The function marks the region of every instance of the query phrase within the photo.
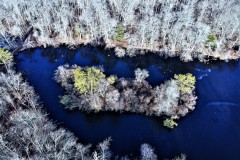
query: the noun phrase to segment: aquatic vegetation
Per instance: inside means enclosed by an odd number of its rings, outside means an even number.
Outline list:
[[[172,129],[178,125],[173,119],[169,118],[168,118],[164,120],[163,125],[168,128]]]

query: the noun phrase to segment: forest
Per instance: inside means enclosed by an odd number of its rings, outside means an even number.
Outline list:
[[[122,59],[127,57],[142,56],[146,54],[156,54],[164,58],[178,57],[182,62],[199,61],[208,64],[216,60],[225,61],[238,60],[240,56],[240,0],[120,0],[0,0],[0,160],[37,160],[41,159],[52,160],[131,160],[157,160],[159,156],[154,147],[147,143],[142,143],[137,157],[132,157],[130,152],[127,156],[119,156],[111,150],[111,136],[95,145],[81,143],[77,136],[67,128],[56,123],[54,119],[50,119],[47,111],[34,87],[29,84],[28,80],[21,72],[17,72],[15,59],[18,53],[27,49],[66,46],[71,49],[75,49],[85,45],[102,48],[113,51],[117,58]],[[114,75],[107,75],[101,66],[83,66],[65,64],[58,67],[52,75],[53,80],[64,89],[64,95],[59,95],[59,103],[68,111],[103,112],[128,112],[164,118],[162,124],[170,133],[180,119],[195,109],[197,102],[196,87],[197,77],[190,73],[176,73],[173,77],[166,79],[164,83],[153,86],[146,80],[150,74],[148,70],[140,67],[134,71],[134,78],[125,78]],[[177,156],[172,160],[186,160],[188,156],[184,154]],[[204,71],[194,68],[195,70],[205,73],[199,80],[211,73],[211,69]],[[213,119],[215,123],[219,122],[215,116]],[[236,99],[232,105],[239,103]]]
[[[146,1],[138,0],[99,0],[95,1],[83,0],[57,0],[53,1],[39,0],[13,0],[7,1],[1,0],[0,11],[0,47],[7,49],[23,49],[41,46],[57,46],[64,44],[73,47],[81,44],[102,45],[108,48],[115,48],[116,54],[120,57],[127,55],[132,56],[149,52],[154,52],[167,57],[179,56],[182,61],[192,61],[195,57],[202,61],[206,61],[209,59],[218,59],[227,60],[239,58],[240,32],[240,1],[232,0],[171,0],[167,1],[157,0],[150,0]]]

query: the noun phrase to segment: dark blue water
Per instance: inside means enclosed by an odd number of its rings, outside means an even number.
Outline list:
[[[141,143],[148,143],[154,147],[158,155],[159,159],[172,158],[176,155],[183,153],[187,154],[188,159],[201,160],[211,160],[215,159],[222,160],[240,160],[240,61],[227,62],[214,62],[210,64],[202,64],[198,62],[182,63],[177,58],[167,59],[163,59],[154,54],[129,58],[119,59],[115,57],[111,51],[88,47],[82,47],[76,50],[70,50],[65,47],[61,47],[57,49],[52,48],[27,50],[22,52],[17,56],[16,63],[17,70],[23,72],[29,82],[40,96],[49,115],[56,123],[67,128],[75,133],[75,134],[84,145],[89,143],[96,144],[110,136],[113,140],[111,144],[111,148],[115,155],[123,155],[127,154],[133,156],[140,155],[139,151]],[[107,75],[113,74],[122,77],[134,78],[134,69],[139,68],[147,68],[151,76],[147,79],[151,85],[158,85],[171,77],[176,73],[191,73],[197,77],[197,88],[196,92],[198,99],[196,109],[191,113],[180,120],[179,125],[173,130],[169,130],[162,127],[162,122],[161,118],[127,113],[122,114],[116,113],[101,113],[93,114],[82,113],[78,111],[72,112],[67,111],[60,105],[58,96],[64,94],[64,90],[52,79],[54,72],[58,66],[66,63],[84,66],[102,65]]]

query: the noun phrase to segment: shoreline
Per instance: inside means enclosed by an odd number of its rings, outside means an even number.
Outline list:
[[[93,47],[103,47],[106,49],[112,49],[114,50],[114,54],[119,58],[125,57],[129,57],[130,58],[139,55],[152,54],[156,54],[164,58],[170,58],[179,57],[180,61],[185,62],[190,62],[195,60],[196,59],[200,62],[204,63],[208,63],[210,61],[214,61],[218,60],[227,62],[231,60],[238,60],[240,57],[240,51],[234,51],[233,49],[229,49],[225,52],[231,52],[230,55],[232,56],[226,56],[219,54],[213,54],[207,55],[203,53],[199,52],[196,51],[191,53],[191,57],[183,58],[182,55],[185,51],[176,50],[174,51],[169,50],[165,51],[161,50],[152,50],[148,47],[143,47],[129,46],[125,43],[114,41],[104,42],[106,41],[100,41],[92,42],[95,40],[85,39],[76,39],[62,40],[51,39],[51,41],[46,42],[34,41],[31,33],[33,32],[32,28],[30,28],[24,40],[19,41],[17,42],[13,42],[16,44],[7,49],[10,50],[15,54],[21,51],[27,50],[27,49],[52,47],[57,48],[62,45],[64,45],[70,49],[74,49],[79,47],[83,45],[84,46],[89,45]]]

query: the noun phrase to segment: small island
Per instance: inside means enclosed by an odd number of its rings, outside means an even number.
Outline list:
[[[158,116],[164,115],[169,117],[172,119],[177,119],[186,115],[189,111],[194,109],[195,107],[197,97],[195,95],[195,77],[191,74],[183,74],[175,75],[173,79],[169,79],[159,86],[153,87],[145,80],[149,75],[148,71],[144,69],[135,69],[135,79],[131,79],[119,78],[113,75],[107,76],[104,73],[103,69],[99,67],[84,67],[64,65],[65,66],[59,66],[55,73],[54,79],[63,86],[66,92],[64,96],[62,96],[60,102],[65,108],[70,110],[77,109],[84,111],[91,112],[108,111],[123,112],[142,113],[142,114]]]

